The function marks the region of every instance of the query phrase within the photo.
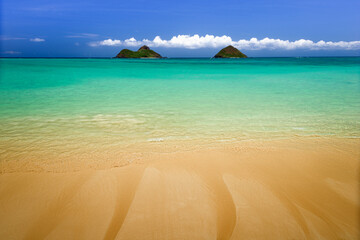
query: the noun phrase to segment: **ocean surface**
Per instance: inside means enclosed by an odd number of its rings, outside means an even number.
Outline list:
[[[0,59],[0,158],[19,156],[44,149],[51,151],[69,151],[87,146],[99,151],[131,144],[174,141],[233,142],[254,139],[290,138],[300,136],[360,138],[360,58],[338,58],[273,58],[225,59],[143,59],[139,60],[113,59]]]

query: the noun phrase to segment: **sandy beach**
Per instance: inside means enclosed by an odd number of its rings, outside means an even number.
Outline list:
[[[134,161],[123,162],[106,154],[101,161],[86,161],[76,160],[72,162],[56,161],[53,165],[40,161],[32,165],[23,164],[19,161],[1,161],[0,190],[0,239],[7,239],[358,239],[360,222],[359,175],[360,158],[358,139],[297,138],[292,140],[246,141],[235,144],[220,143],[215,146],[197,149],[193,146],[158,142],[150,143],[142,149],[143,156]]]
[[[359,21],[360,1],[314,0],[308,1],[260,0],[256,1],[218,0],[147,1],[89,0],[0,0],[0,240],[338,240],[360,240],[360,34]]]

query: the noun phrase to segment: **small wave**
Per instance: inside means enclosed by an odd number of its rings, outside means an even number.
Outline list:
[[[151,138],[146,141],[150,142],[163,142],[164,140],[164,138]]]
[[[297,130],[305,130],[305,128],[303,127],[292,127],[292,129]]]
[[[356,139],[360,138],[360,136],[344,136],[344,138]]]

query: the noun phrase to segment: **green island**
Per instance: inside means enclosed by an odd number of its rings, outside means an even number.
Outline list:
[[[115,58],[162,58],[162,56],[149,48],[149,47],[145,45],[141,47],[140,47],[138,51],[132,51],[128,49],[124,49],[119,52],[116,56]]]
[[[215,58],[246,58],[248,57],[236,48],[230,45],[229,45],[218,52],[214,57]]]

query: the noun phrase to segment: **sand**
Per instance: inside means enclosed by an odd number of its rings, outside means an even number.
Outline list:
[[[359,184],[360,156],[359,149],[360,143],[358,139],[344,139],[300,138],[271,141],[247,141],[236,143],[221,143],[206,148],[187,147],[161,142],[144,145],[136,161],[122,161],[108,158],[103,161],[90,161],[76,160],[72,162],[56,161],[52,164],[41,162],[25,164],[20,161],[1,161],[0,190],[0,239],[266,239],[360,239],[360,211]]]

